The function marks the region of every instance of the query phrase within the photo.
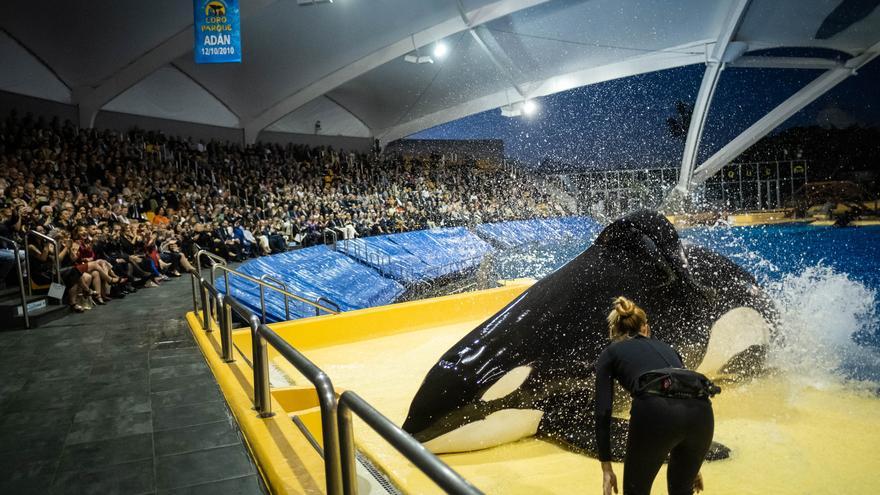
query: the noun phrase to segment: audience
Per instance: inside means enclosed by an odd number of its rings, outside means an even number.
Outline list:
[[[68,303],[77,312],[145,287],[151,288],[192,269],[192,257],[198,246],[233,262],[329,241],[439,227],[572,214],[553,200],[539,177],[516,177],[499,167],[476,167],[473,160],[438,156],[387,156],[297,145],[251,145],[174,139],[158,133],[135,130],[126,133],[78,128],[70,123],[13,114],[0,123],[0,236],[15,240],[30,259],[26,272],[35,284],[44,285],[53,281],[56,259],[60,265]],[[0,283],[12,276],[14,264],[12,246],[0,239]],[[24,236],[30,230],[54,239],[54,243],[36,235]]]

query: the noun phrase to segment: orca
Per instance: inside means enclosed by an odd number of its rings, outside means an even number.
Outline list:
[[[463,452],[491,447],[535,435],[581,453],[596,456],[594,406],[595,361],[609,343],[606,317],[616,296],[627,296],[646,310],[653,336],[676,348],[688,368],[711,373],[755,374],[761,370],[777,317],[773,303],[750,274],[720,254],[698,246],[682,244],[673,225],[657,212],[643,210],[624,217],[608,225],[589,248],[559,269],[539,281],[452,346],[429,371],[413,399],[402,427],[434,453]],[[613,457],[621,460],[625,451],[626,420],[613,419]],[[727,458],[729,450],[721,444],[713,444],[707,459]],[[614,409],[625,408],[629,396],[618,388]]]

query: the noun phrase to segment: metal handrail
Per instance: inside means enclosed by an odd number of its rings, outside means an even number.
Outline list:
[[[325,245],[327,245],[327,239],[328,233],[331,234],[332,244],[335,250],[338,240],[338,235],[335,230],[330,228],[326,228],[322,233],[322,240]]]
[[[340,494],[342,487],[338,427],[336,415],[336,394],[331,381],[328,375],[266,325],[244,305],[232,297],[227,296],[222,299],[225,309],[222,314],[234,312],[249,322],[253,341],[252,350],[252,362],[254,373],[254,399],[257,410],[261,417],[269,417],[273,415],[271,408],[271,397],[268,366],[268,355],[267,342],[274,349],[316,387],[321,414],[324,461],[327,493],[333,495]],[[224,318],[225,327],[231,327],[229,318]],[[208,284],[202,279],[203,284]]]
[[[368,264],[372,264],[381,272],[386,272],[387,268],[382,268],[389,266],[391,261],[391,257],[387,253],[383,253],[378,251],[374,251],[372,252],[367,252],[366,260]]]
[[[303,297],[260,280],[256,278],[228,267],[215,265],[215,268],[233,275],[238,276],[253,283],[258,284],[282,294],[297,301],[304,303],[330,314],[338,314],[340,311],[335,311],[307,299]]]
[[[199,277],[201,277],[202,269],[202,257],[205,256],[214,262],[211,267],[210,273],[211,275],[211,284],[215,285],[215,271],[218,266],[226,266],[226,259],[214,254],[207,250],[200,248],[197,252],[195,258]],[[212,305],[213,299],[209,298],[206,296],[203,301],[209,306],[204,306],[205,312],[205,326],[207,327],[208,318],[207,313],[214,313],[219,321],[219,315],[216,314],[219,310],[216,306]],[[229,292],[228,278],[224,272],[224,288],[226,292]],[[209,327],[205,331],[211,331]]]
[[[288,286],[282,281],[267,274],[263,274],[260,278],[261,281],[266,281],[278,284],[278,288],[289,292]],[[266,323],[266,312],[264,296],[264,286],[260,284],[260,297],[262,316],[262,323]],[[290,320],[289,301],[287,294],[283,294],[285,307],[285,320]],[[315,312],[319,311],[317,308]]]
[[[205,256],[216,262],[211,266],[211,283],[214,284],[214,267],[219,264],[219,265],[226,266],[227,263],[225,259],[204,249],[200,249],[196,254],[197,267],[200,275],[202,271],[202,265],[201,260],[202,256]]]
[[[338,304],[331,300],[322,296],[316,299],[316,303],[321,303],[322,301],[326,304],[334,307],[336,312],[330,314],[337,314],[342,311]],[[320,309],[316,307],[316,316],[320,316]]]
[[[265,324],[247,307],[230,295],[221,293],[194,270],[189,273],[200,283],[203,309],[210,305],[208,298],[213,299],[215,306],[224,310],[218,311],[223,360],[232,362],[232,317],[234,313],[246,320],[250,326],[252,341],[252,367],[254,374],[254,404],[260,418],[273,417],[267,344],[271,346],[315,387],[320,405],[326,486],[327,494],[357,494],[357,480],[354,461],[354,444],[351,413],[355,413],[443,489],[452,494],[481,495],[481,491],[474,487],[408,434],[394,424],[352,391],[347,391],[337,400],[332,382],[327,374]],[[210,331],[210,313],[204,310],[203,330]]]
[[[224,288],[228,295],[231,290],[229,284],[229,273],[259,285],[262,323],[266,323],[266,313],[264,288],[268,288],[282,294],[284,298],[286,319],[290,320],[289,299],[291,298],[314,307],[316,311],[316,317],[322,311],[329,314],[337,314],[341,312],[338,304],[324,297],[320,297],[314,302],[292,293],[283,281],[265,274],[258,279],[228,267],[224,259],[204,249],[200,249],[195,256],[199,278],[202,271],[202,255],[216,262],[211,267],[211,284],[215,284],[216,270],[222,270],[224,279]],[[195,279],[193,279],[193,304],[195,309],[197,305],[195,289]],[[320,304],[321,300],[328,304],[326,306],[335,306],[334,310]],[[216,308],[210,308],[211,312],[216,314]],[[279,285],[271,285],[268,281]],[[211,301],[207,297],[206,302]]]
[[[29,257],[29,250],[27,249],[30,235],[34,235],[52,243],[54,247],[53,258],[54,256],[55,279],[56,283],[61,284],[61,277],[60,262],[58,254],[59,254],[59,245],[57,240],[51,237],[34,230],[31,230],[25,233],[25,257],[28,269],[30,274],[31,269]],[[28,295],[32,295],[32,288],[31,283],[28,283]]]
[[[9,238],[0,236],[0,240],[10,243],[13,247],[14,257],[14,262],[16,266],[19,285],[20,296],[22,308],[22,312],[26,329],[30,329],[30,323],[28,311],[28,303],[24,286],[24,278],[21,265],[21,261],[20,250],[17,242]]]
[[[339,398],[337,414],[341,461],[343,491],[344,495],[357,495],[358,487],[355,463],[355,450],[352,419],[352,411],[356,414],[371,428],[381,436],[447,493],[467,495],[482,495],[481,491],[472,485],[415,439],[392,422],[353,391],[344,391]]]

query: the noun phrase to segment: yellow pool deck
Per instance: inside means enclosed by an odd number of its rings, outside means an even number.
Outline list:
[[[804,223],[816,226],[830,226],[834,224],[834,219],[830,219],[822,206],[816,206],[808,209],[804,218],[794,218],[794,210],[790,208],[735,213],[720,217],[716,213],[708,212],[680,215],[668,215],[667,219],[677,227],[682,228],[703,225],[711,225],[721,218],[731,226],[754,226]],[[880,205],[880,200],[862,201],[861,206],[869,212],[874,211],[874,215],[867,215],[853,221],[848,225],[855,227],[880,225],[880,219],[875,215]],[[830,213],[837,215],[850,211],[851,207],[847,204],[840,203],[830,208]]]
[[[716,419],[715,439],[733,450],[732,458],[703,466],[707,494],[880,494],[880,400],[873,391],[858,391],[839,385],[801,383],[794,377],[778,375],[726,390],[714,400]],[[271,325],[278,333],[328,373],[338,391],[352,389],[397,424],[403,423],[410,401],[426,373],[446,349],[528,287],[530,283],[521,281],[499,288]],[[533,438],[482,451],[440,456],[443,460],[483,491],[490,494],[547,494],[600,493],[601,475],[598,461]],[[240,359],[229,371],[226,362],[210,362],[253,450],[273,493],[305,493],[324,489],[322,467],[317,466],[301,434],[282,413],[270,420],[258,419],[251,409],[250,368]],[[370,429],[356,420],[355,429],[357,447],[406,494],[441,493],[437,487]],[[315,438],[321,439],[314,399],[309,399],[307,381],[277,354],[270,351],[275,410],[299,414]],[[189,322],[210,360],[217,348],[190,313]],[[246,329],[234,333],[235,344],[244,354],[250,354],[250,337]],[[665,466],[656,480],[653,493],[665,493]],[[289,441],[291,446],[262,444]],[[616,465],[618,476],[622,476],[622,466]]]

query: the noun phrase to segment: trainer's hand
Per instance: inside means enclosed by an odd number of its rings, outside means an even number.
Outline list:
[[[617,494],[618,492],[617,479],[610,462],[602,462],[603,478],[603,495],[611,495],[613,488],[613,493]]]
[[[700,472],[699,471],[694,480],[693,487],[695,492],[700,492],[704,490],[704,485],[702,476]]]

